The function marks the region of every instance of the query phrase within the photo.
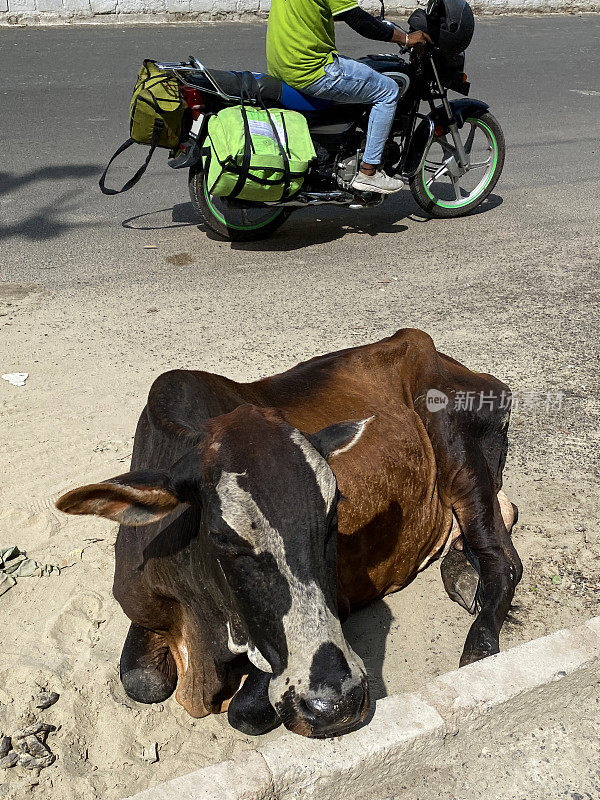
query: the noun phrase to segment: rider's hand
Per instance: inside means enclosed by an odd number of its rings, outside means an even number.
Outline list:
[[[419,45],[433,44],[431,37],[426,33],[422,31],[414,31],[408,35],[408,39],[406,45],[409,48]]]
[[[426,44],[433,44],[433,41],[427,33],[420,31],[415,31],[407,34],[397,28],[394,33],[392,41],[404,46],[408,48],[412,48],[419,45],[423,46]]]

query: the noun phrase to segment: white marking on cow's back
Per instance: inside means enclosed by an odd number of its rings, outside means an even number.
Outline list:
[[[327,462],[302,434],[298,430],[294,429],[291,433],[291,439],[302,451],[308,464],[313,472],[326,506],[327,511],[329,511],[335,497],[336,487],[337,486],[334,474]]]
[[[291,604],[282,621],[289,652],[288,666],[284,673],[270,681],[269,695],[272,704],[278,701],[286,688],[285,680],[288,676],[299,683],[302,689],[308,690],[312,657],[322,644],[331,642],[338,646],[346,658],[352,673],[353,683],[359,683],[365,673],[362,661],[349,648],[345,640],[339,620],[328,607],[322,591],[313,580],[305,583],[292,572],[286,558],[284,543],[280,533],[272,527],[249,492],[239,486],[238,480],[243,474],[223,471],[215,489],[220,499],[223,521],[250,544],[258,555],[266,551],[273,556],[279,570],[290,590]],[[248,643],[248,658],[260,669],[271,672],[270,664],[268,670],[258,662],[263,658],[252,643]],[[329,469],[333,483],[331,502],[335,493],[335,478]]]
[[[374,418],[374,415],[357,423],[357,431],[355,435],[347,444],[331,453],[330,458],[346,452],[356,445],[356,444],[362,436],[366,427]]]

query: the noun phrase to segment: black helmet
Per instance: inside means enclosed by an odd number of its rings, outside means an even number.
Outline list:
[[[428,33],[444,55],[449,56],[463,52],[470,44],[474,30],[474,18],[472,10],[466,0],[429,0],[425,13],[422,9],[418,9],[408,18],[409,26],[414,30],[422,30]]]

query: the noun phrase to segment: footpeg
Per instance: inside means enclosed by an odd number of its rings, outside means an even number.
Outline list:
[[[168,159],[168,165],[174,169],[179,169],[193,166],[201,159],[201,151],[198,142],[195,138],[191,138],[182,146],[183,148],[176,157]]]

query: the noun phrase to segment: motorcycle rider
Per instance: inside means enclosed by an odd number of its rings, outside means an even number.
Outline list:
[[[335,45],[334,22],[341,19],[362,36],[379,41],[394,42],[409,48],[431,42],[429,35],[421,30],[406,34],[391,23],[377,18],[360,8],[355,0],[271,0],[267,31],[267,61],[270,74],[308,95],[340,103],[371,104],[366,144],[360,170],[352,182],[351,188],[361,191],[371,191],[384,194],[396,192],[402,188],[403,181],[389,176],[380,168],[384,147],[392,126],[398,99],[398,86],[394,80],[357,61],[339,55]]]

